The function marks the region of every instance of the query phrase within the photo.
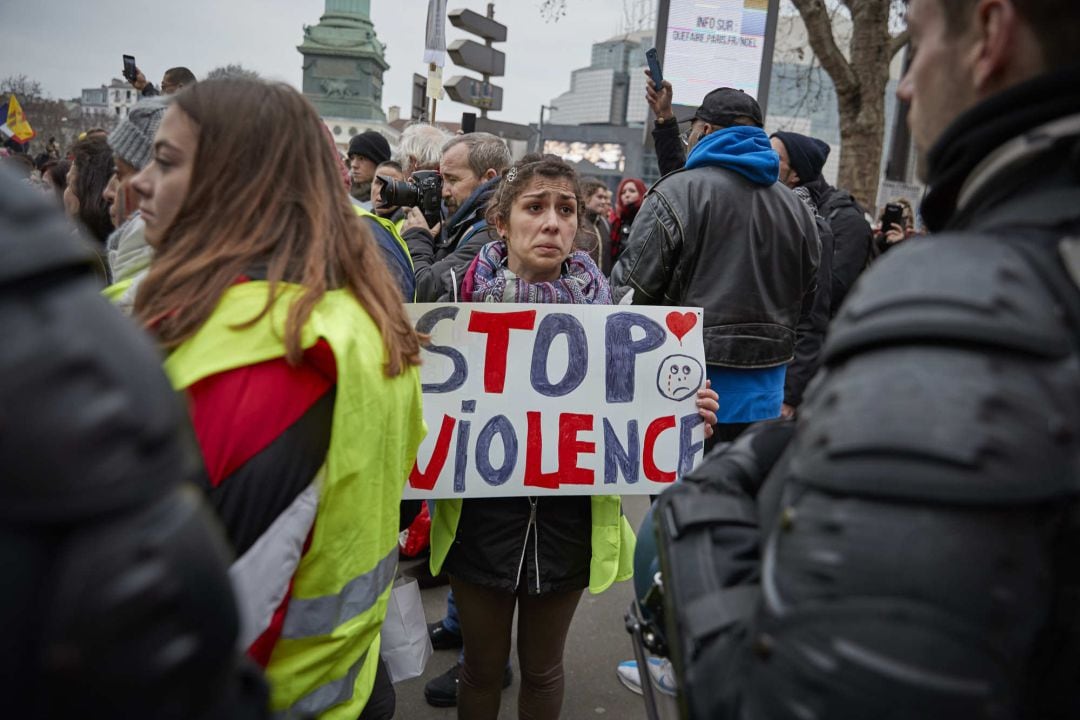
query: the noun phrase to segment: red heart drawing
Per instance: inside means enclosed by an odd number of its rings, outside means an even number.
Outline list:
[[[682,338],[697,324],[697,313],[689,312],[684,313],[672,312],[666,315],[666,324],[669,329],[679,340],[681,345]]]

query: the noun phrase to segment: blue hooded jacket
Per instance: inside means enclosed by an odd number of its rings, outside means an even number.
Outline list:
[[[715,131],[699,140],[688,157],[685,168],[720,167],[736,172],[756,184],[768,187],[778,181],[780,161],[763,129],[751,126],[733,126]],[[783,400],[783,387],[786,375],[786,366],[754,370],[734,369],[708,365],[707,376],[720,397],[720,408],[717,413],[718,423],[745,423],[778,417]]]
[[[768,135],[761,128],[750,126],[733,126],[715,131],[699,140],[689,155],[685,169],[714,166],[721,167],[737,172],[756,184],[770,186],[779,179],[780,158],[772,148]]]

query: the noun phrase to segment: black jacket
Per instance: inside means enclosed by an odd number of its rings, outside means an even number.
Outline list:
[[[667,174],[649,190],[635,221],[628,246],[612,271],[611,282],[616,299],[633,289],[633,304],[703,307],[705,356],[707,364],[746,369],[775,367],[793,360],[797,325],[812,303],[820,246],[811,214],[790,189],[776,182],[769,186],[755,184],[738,173],[719,167],[701,167]]]
[[[448,574],[472,583],[512,593],[522,591],[530,595],[579,590],[588,587],[592,553],[591,538],[592,526],[591,499],[586,496],[533,498],[525,497],[468,499],[463,501],[457,531],[444,565]]]
[[[583,216],[578,235],[575,239],[575,248],[587,252],[605,276],[609,276],[613,265],[613,259],[611,249],[611,229],[606,219],[600,215],[587,212]]]
[[[655,125],[652,133],[660,174],[663,176],[680,169],[686,164],[686,151],[681,139],[678,124],[673,121]]]
[[[428,230],[423,228],[411,228],[402,234],[413,261],[416,284],[416,302],[435,302],[444,299],[454,299],[456,289],[464,273],[483,245],[498,238],[492,229],[488,229],[484,220],[488,202],[501,178],[496,177],[481,185],[451,217],[444,222],[439,238],[434,238]]]
[[[817,205],[819,214],[829,223],[834,239],[834,246],[831,258],[831,316],[835,315],[856,280],[867,265],[873,240],[872,228],[865,218],[865,213],[849,192],[830,186],[822,176],[804,185],[810,192],[813,202]]]
[[[831,272],[832,268],[829,259],[833,255],[834,239],[829,224],[819,215],[815,215],[816,227],[821,244],[821,258],[818,265],[816,283],[810,312],[801,317],[796,334],[795,359],[787,369],[784,386],[784,403],[796,408],[801,404],[804,392],[810,380],[820,367],[820,357],[830,317]]]

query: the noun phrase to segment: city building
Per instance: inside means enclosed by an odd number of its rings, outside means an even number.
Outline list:
[[[592,48],[590,66],[572,71],[569,90],[550,101],[550,118],[538,130],[545,152],[555,153],[576,164],[581,173],[599,176],[614,187],[622,176],[640,177],[649,185],[659,177],[648,131],[649,110],[645,99],[645,50],[653,46],[654,29],[632,31],[597,43]],[[837,181],[841,148],[839,113],[834,84],[813,55],[802,19],[791,7],[779,13],[766,114],[766,131],[787,130],[818,137],[833,147],[823,172],[830,184]],[[923,190],[914,177],[913,149],[894,93],[903,71],[905,52],[893,58],[885,100],[886,125],[878,205],[903,195],[916,202]],[[852,28],[850,17],[836,12],[832,28],[841,49],[847,47]]]
[[[644,52],[652,45],[654,30],[631,32],[592,45],[590,66],[571,72],[571,89],[551,101],[550,123],[563,125],[600,124],[612,125],[643,124],[647,110],[644,100],[644,77],[641,71],[646,65]],[[634,98],[633,90],[635,85],[641,90],[642,98]]]
[[[622,34],[592,45],[590,66],[572,71],[569,91],[551,100],[549,120],[542,127],[543,151],[559,155],[574,165],[580,174],[600,177],[614,189],[623,176],[642,177],[648,185],[659,177],[654,153],[646,146],[645,137],[648,109],[645,99],[645,51],[653,46],[654,29],[645,29]]]
[[[102,85],[97,88],[88,88],[81,91],[80,105],[83,115],[89,115],[107,116],[119,119],[127,118],[129,110],[139,101],[139,93],[127,81],[113,78],[109,85]]]

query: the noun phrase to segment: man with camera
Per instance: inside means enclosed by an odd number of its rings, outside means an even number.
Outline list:
[[[1058,0],[909,0],[906,20],[916,52],[896,94],[911,105],[908,120],[920,157],[920,175],[929,187],[920,211],[931,237],[906,240],[873,265],[837,313],[823,355],[824,368],[810,388],[798,421],[758,424],[663,493],[656,506],[667,632],[684,718],[753,720],[891,718],[1080,718],[1080,576],[1074,559],[1080,527],[1080,67],[1076,56],[1080,3]]]
[[[497,186],[501,174],[511,163],[510,152],[503,140],[489,133],[478,132],[454,137],[443,148],[440,162],[441,186],[440,196],[450,217],[442,222],[431,223],[432,208],[411,207],[402,232],[414,264],[417,302],[431,302],[455,298],[457,283],[481,247],[496,237],[488,231],[485,215],[488,201]],[[423,188],[425,178],[419,178],[417,201],[430,196]],[[398,204],[411,204],[398,199]]]

